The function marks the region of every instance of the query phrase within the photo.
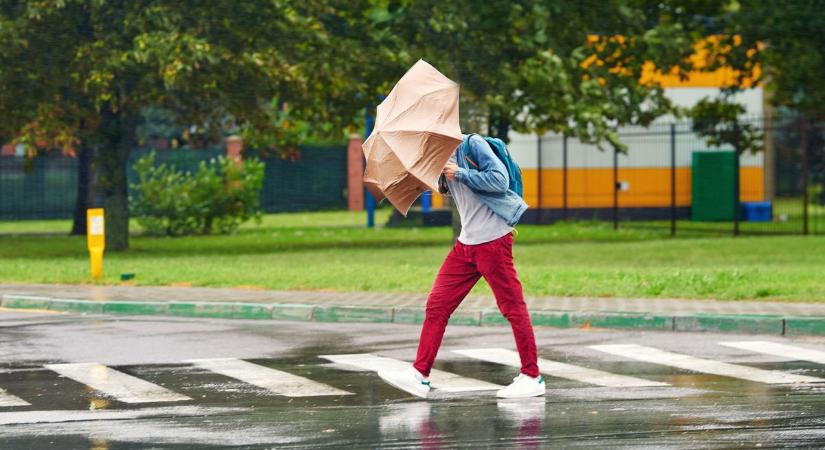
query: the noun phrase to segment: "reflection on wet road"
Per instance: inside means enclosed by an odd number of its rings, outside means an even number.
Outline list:
[[[398,325],[292,323],[154,318],[113,318],[70,315],[46,318],[34,314],[0,313],[0,447],[7,449],[50,448],[121,449],[155,447],[194,448],[302,448],[306,447],[397,448],[580,448],[652,447],[656,448],[825,447],[825,372],[823,339],[789,340],[778,337],[536,329],[542,369],[549,388],[544,398],[496,400],[493,390],[515,376],[511,335],[501,328],[450,327],[432,381],[445,387],[424,401],[381,382],[375,371],[404,364],[414,356],[418,327]]]

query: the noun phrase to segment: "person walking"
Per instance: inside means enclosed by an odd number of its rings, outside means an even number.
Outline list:
[[[520,373],[511,384],[497,392],[497,397],[512,398],[539,396],[545,394],[545,382],[538,369],[535,337],[520,283],[514,265],[512,253],[515,232],[514,227],[528,206],[516,192],[508,189],[510,181],[505,165],[495,154],[484,138],[474,135],[463,135],[464,141],[457,148],[444,168],[439,184],[439,190],[452,196],[461,218],[461,233],[439,270],[428,298],[416,359],[413,366],[403,371],[381,371],[378,375],[390,384],[424,398],[431,391],[429,375],[440,346],[449,318],[481,277],[485,278],[495,296],[498,307],[511,326],[521,363]]]

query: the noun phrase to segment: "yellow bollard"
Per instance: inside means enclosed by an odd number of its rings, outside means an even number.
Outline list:
[[[104,210],[100,208],[87,210],[87,243],[90,256],[90,268],[92,278],[98,279],[102,276],[103,270],[103,256],[105,245],[105,235]]]

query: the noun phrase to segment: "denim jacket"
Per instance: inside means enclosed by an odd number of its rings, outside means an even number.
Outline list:
[[[505,166],[482,137],[475,135],[470,135],[468,145],[462,143],[456,150],[456,163],[459,168],[456,172],[456,179],[470,188],[484,204],[500,217],[510,226],[515,226],[527,208],[527,203],[516,193],[508,189],[509,185],[509,177]],[[469,158],[479,167],[475,167],[465,157],[469,152]],[[468,137],[464,134],[465,143]]]

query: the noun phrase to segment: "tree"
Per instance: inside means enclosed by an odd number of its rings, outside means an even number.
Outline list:
[[[723,6],[711,1],[676,2],[612,1],[512,1],[498,0],[483,2],[460,0],[451,2],[408,0],[393,2],[377,2],[372,16],[383,17],[390,45],[397,45],[396,58],[407,67],[419,57],[427,59],[462,84],[462,97],[474,98],[481,106],[473,109],[484,112],[489,134],[505,138],[511,127],[522,132],[560,132],[600,146],[605,142],[621,151],[625,149],[615,130],[622,125],[647,125],[660,116],[673,110],[661,87],[651,82],[641,82],[645,71],[654,71],[686,73],[694,68],[690,57],[695,43],[704,36],[706,27],[701,17],[719,15]]]
[[[100,147],[95,159],[107,222],[107,248],[115,250],[128,248],[127,163],[143,107],[154,106],[173,111],[181,123],[199,123],[218,128],[229,117],[236,123],[265,128],[269,126],[266,104],[273,96],[301,105],[307,110],[320,103],[338,82],[324,82],[325,71],[318,71],[321,59],[334,54],[326,28],[318,21],[324,5],[315,1],[305,5],[284,1],[187,1],[65,0],[52,2],[0,0],[0,108],[9,115],[0,134],[16,137],[34,150],[44,142],[36,136],[47,135],[55,142],[71,142],[80,148]]]
[[[825,36],[820,32],[825,26],[824,3],[820,0],[780,0],[772,2],[763,2],[756,0],[740,0],[727,3],[726,13],[715,18],[709,24],[713,32],[722,38],[718,43],[707,43],[712,68],[726,67],[734,69],[738,76],[717,98],[707,99],[691,111],[692,117],[705,123],[714,122],[725,125],[716,127],[716,133],[702,134],[711,138],[719,137],[719,131],[741,121],[741,107],[738,114],[733,111],[738,107],[733,99],[735,94],[758,84],[763,86],[768,100],[776,110],[795,116],[799,132],[806,128],[809,135],[809,164],[812,168],[810,181],[825,184],[825,174],[819,168],[825,166],[825,153],[817,128],[808,126],[811,121],[822,121],[825,117],[825,86],[821,75],[825,70]],[[756,139],[756,150],[761,150]]]
[[[389,0],[319,0],[295,3],[286,0],[216,1],[83,0],[33,1],[0,0],[0,107],[10,115],[0,127],[0,135],[13,136],[35,148],[47,136],[56,143],[71,142],[74,149],[98,149],[94,160],[108,223],[107,246],[115,250],[128,247],[128,214],[126,198],[126,165],[143,109],[150,106],[170,111],[180,123],[218,129],[228,122],[265,141],[280,135],[285,124],[300,121],[328,124],[330,130],[353,124],[365,106],[374,106],[406,69],[419,58],[425,58],[462,84],[463,111],[475,114],[467,121],[487,124],[488,133],[506,138],[509,130],[542,133],[553,130],[592,143],[624,149],[615,130],[627,124],[644,125],[672,109],[660,86],[641,82],[645,70],[688,72],[694,43],[706,34],[707,24],[700,18],[720,16],[725,6],[709,0],[647,2],[640,0],[485,1]]]
[[[732,95],[759,83],[763,84],[773,106],[796,112],[810,119],[821,119],[825,117],[825,86],[821,75],[825,70],[825,37],[821,32],[825,24],[824,3],[820,0],[780,0],[772,2],[764,2],[756,0],[739,0],[729,2],[725,13],[711,21],[709,28],[723,39],[716,43],[708,42],[711,69],[726,67],[734,69],[738,75],[737,79],[723,90],[722,95],[715,100],[721,105],[733,103]],[[725,111],[725,106],[716,106],[718,112]],[[704,115],[708,112],[706,108],[696,113]]]
[[[741,0],[730,3],[729,13],[722,16],[714,23],[714,29],[727,39],[717,48],[723,50],[714,53],[716,65],[735,68],[740,74],[740,82],[730,87],[733,92],[748,87],[747,79],[765,83],[766,88],[771,94],[770,100],[774,105],[788,108],[805,114],[810,117],[821,117],[825,111],[825,87],[821,75],[825,70],[825,37],[821,32],[825,24],[825,16],[822,12],[825,5],[821,0],[780,0],[772,2],[763,2],[756,0]]]
[[[369,19],[371,34],[382,36],[376,53],[387,67],[381,74],[393,82],[418,58],[426,59],[461,85],[462,125],[472,131],[482,131],[478,126],[485,123],[487,134],[507,140],[511,128],[521,132],[543,134],[552,130],[604,148],[604,143],[621,152],[627,148],[618,138],[617,128],[627,125],[648,125],[655,119],[674,110],[660,85],[644,80],[644,74],[657,71],[684,74],[694,69],[691,58],[695,43],[705,35],[705,25],[700,18],[720,14],[723,6],[711,1],[595,1],[565,0],[550,2],[538,0],[513,1],[497,0],[481,2],[466,0],[446,2],[435,0],[373,1],[364,18]],[[389,90],[386,82],[373,85]]]
[[[746,109],[741,105],[725,100],[706,98],[699,101],[691,110],[691,115],[693,120],[692,127],[694,131],[707,139],[709,145],[716,147],[728,145],[734,148],[738,157],[747,152],[756,153],[762,150],[763,133],[750,122],[742,119]]]

